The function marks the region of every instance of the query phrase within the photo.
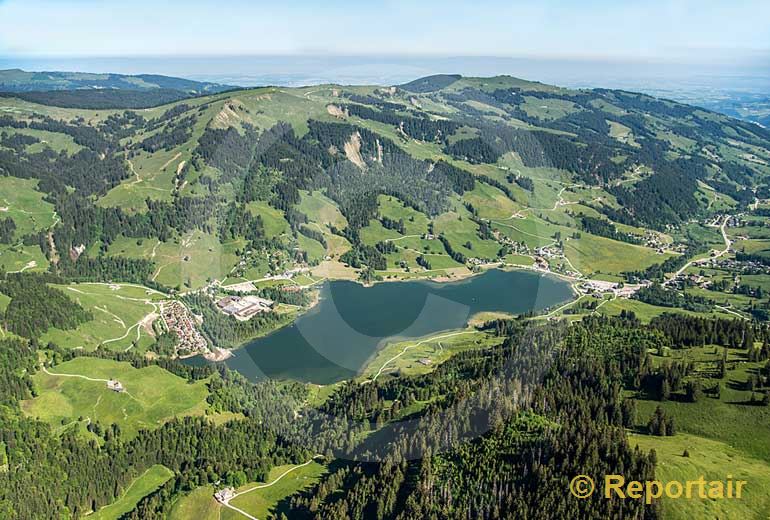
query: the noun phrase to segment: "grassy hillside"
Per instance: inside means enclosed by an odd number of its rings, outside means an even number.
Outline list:
[[[154,465],[144,473],[135,479],[118,500],[111,504],[101,508],[88,517],[97,520],[116,520],[132,510],[141,499],[156,490],[172,477],[173,473],[167,468],[161,465]]]
[[[65,173],[91,152],[112,156],[124,171],[86,197],[105,221],[91,225],[92,216],[61,214],[64,200],[50,194],[82,189],[69,185],[52,188],[46,179],[0,177],[17,244],[0,244],[0,262],[8,271],[41,270],[82,243],[88,256],[150,262],[147,280],[178,291],[196,290],[210,283],[261,280],[294,269],[310,269],[317,278],[358,278],[368,265],[385,278],[432,277],[467,273],[477,262],[531,266],[539,255],[553,271],[566,275],[616,281],[634,281],[634,276],[674,258],[687,248],[719,247],[722,235],[707,223],[717,212],[746,206],[770,178],[766,131],[718,114],[642,95],[601,89],[574,91],[509,77],[475,78],[441,74],[397,87],[323,85],[303,88],[262,88],[213,93],[135,112],[47,106],[13,98],[0,100],[0,131],[40,140],[22,145],[24,155],[36,159],[45,149],[63,152],[73,164],[62,164]],[[165,78],[59,75],[26,76],[17,70],[14,81],[127,81],[139,89],[194,88]],[[246,228],[224,233],[222,226],[229,203],[254,216],[258,241]],[[766,249],[760,225],[746,228],[741,250],[760,254]],[[168,223],[127,223],[128,218],[150,218],[149,206],[168,217]],[[606,222],[608,232],[599,234],[584,229],[584,217]],[[55,251],[33,234],[52,228]],[[751,309],[746,298],[726,298],[730,305]],[[206,201],[196,213],[186,214],[183,205]],[[366,247],[383,249],[380,258],[373,252],[361,253]],[[88,349],[99,342],[96,336],[83,342]]]
[[[23,403],[23,409],[26,413],[49,423],[57,431],[82,428],[89,423],[117,424],[129,439],[141,429],[154,429],[170,418],[177,416],[202,414],[206,408],[207,391],[204,382],[189,384],[184,380],[156,366],[137,369],[126,363],[103,359],[81,357],[52,367],[48,372],[42,371],[33,377],[38,396]],[[107,388],[106,381],[111,379],[119,381],[125,388],[125,392],[119,393]]]
[[[729,478],[746,481],[745,491],[741,499],[729,500],[674,499],[666,498],[661,499],[664,518],[677,519],[704,518],[766,518],[770,512],[770,500],[764,490],[770,485],[770,467],[768,463],[748,456],[728,444],[688,434],[680,434],[670,438],[663,438],[638,435],[631,435],[629,441],[633,446],[637,445],[645,451],[655,450],[657,457],[656,478],[664,482],[675,480],[682,482],[697,480],[702,476],[708,481],[716,480],[725,481]]]
[[[159,304],[165,298],[161,293],[139,286],[114,284],[89,284],[85,283],[58,287],[73,300],[92,313],[93,319],[72,330],[51,329],[43,337],[43,341],[56,343],[60,347],[93,350],[100,345],[112,350],[123,351],[132,348],[142,349],[154,342],[155,333],[151,325],[159,314]]]
[[[233,499],[232,504],[258,518],[277,518],[280,512],[276,507],[281,500],[313,485],[326,473],[326,466],[315,461],[310,464],[293,470],[291,465],[273,467],[265,484],[273,484],[250,492]],[[222,509],[221,518],[237,518],[239,515],[233,511]],[[263,483],[250,483],[235,491],[239,492],[251,489]],[[276,481],[279,477],[292,469],[292,471]]]
[[[7,473],[16,490],[28,489],[29,516],[76,516],[92,507],[94,492],[113,504],[94,514],[111,519],[127,513],[170,476],[157,465],[124,490],[115,485],[113,466],[125,472],[159,455],[179,480],[170,517],[233,519],[240,514],[211,500],[213,491],[232,484],[242,492],[232,503],[255,517],[357,517],[384,508],[416,508],[404,516],[446,517],[501,510],[500,495],[529,497],[528,490],[543,489],[554,510],[591,516],[555,486],[577,467],[606,471],[606,462],[635,473],[652,472],[653,462],[622,443],[624,427],[643,448],[659,447],[659,473],[665,479],[741,465],[741,474],[764,485],[769,460],[766,350],[748,350],[768,339],[770,276],[770,134],[761,127],[682,104],[617,90],[569,90],[510,77],[474,78],[442,74],[395,87],[330,85],[189,92],[198,87],[154,77],[23,76],[15,80],[47,82],[52,89],[80,82],[129,82],[161,104],[136,110],[138,96],[118,92],[110,105],[89,89],[0,98],[0,336],[19,331],[31,336],[3,350],[3,423],[13,423],[3,448],[9,461],[31,463]],[[291,382],[249,381],[207,365],[165,370],[151,360],[173,353],[163,335],[163,348],[150,348],[160,336],[159,312],[175,300],[196,316],[177,329],[186,349],[217,355],[289,323],[319,299],[314,286],[330,278],[372,283],[414,278],[456,280],[499,266],[550,271],[575,289],[576,299],[529,319],[492,311],[472,317],[469,328],[383,345],[355,381],[310,389]],[[402,448],[414,444],[395,423],[409,415],[419,421],[426,443],[454,436],[473,414],[466,399],[478,391],[495,419],[516,412],[473,442],[419,465]],[[754,494],[744,504],[662,504],[674,516],[766,516],[768,502]],[[495,373],[507,359],[548,370],[512,396],[499,395]],[[219,302],[237,292],[274,301],[251,317]],[[648,438],[647,422],[658,406],[677,424],[674,437]],[[48,475],[70,474],[83,493],[40,493]],[[351,448],[343,464],[314,462],[287,473],[290,461]],[[674,334],[718,328],[725,334],[687,346],[675,344]],[[51,452],[82,453],[89,467],[68,473]],[[398,461],[385,476],[380,465],[354,461],[380,451]],[[507,504],[523,517],[543,512],[516,498]],[[665,337],[659,318],[670,311],[680,318]],[[93,466],[105,487],[83,485]],[[184,99],[162,101],[166,89],[184,89]],[[693,316],[735,319],[706,324],[684,320]],[[71,357],[72,351],[101,349],[98,357]],[[626,502],[621,513],[642,518],[645,513]],[[135,510],[152,516],[155,496]],[[173,422],[174,417],[205,415],[211,419]],[[415,482],[424,470],[433,480],[428,487]],[[240,351],[227,365],[250,364]],[[620,505],[609,502],[605,514],[619,516]],[[164,440],[143,443],[142,429]],[[301,496],[318,484],[320,499]],[[36,370],[42,359],[59,363]],[[551,457],[551,472],[537,471]],[[703,393],[685,391],[697,381]],[[344,420],[358,425],[340,433]],[[107,387],[117,379],[125,392]],[[449,428],[438,422],[446,409]],[[109,425],[121,428],[116,441]],[[292,423],[291,443],[283,434]]]

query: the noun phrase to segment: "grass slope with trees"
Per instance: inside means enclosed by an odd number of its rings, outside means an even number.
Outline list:
[[[148,77],[130,78],[147,86],[107,97],[93,90],[70,91],[74,77],[31,78],[12,70],[16,82],[51,80],[57,84],[0,97],[0,510],[2,518],[236,518],[238,513],[215,502],[210,494],[226,486],[245,491],[294,467],[301,468],[274,484],[237,497],[232,503],[257,517],[316,518],[684,518],[703,514],[765,518],[769,507],[763,493],[768,454],[770,263],[770,133],[760,126],[671,101],[614,89],[570,90],[512,78],[429,77],[393,88],[337,85],[228,91]],[[250,381],[223,366],[181,364],[158,316],[163,304],[184,303],[209,346],[230,348],[285,324],[313,302],[312,285],[324,279],[394,280],[412,278],[460,279],[492,265],[531,268],[536,264],[580,285],[587,280],[650,285],[626,298],[611,290],[586,290],[573,302],[540,317],[483,315],[456,337],[387,345],[358,379],[323,388],[290,381]],[[566,492],[572,476],[617,473],[636,479],[712,476],[731,464],[751,483],[742,503],[576,500]],[[276,307],[245,323],[220,313],[214,303],[236,287],[276,302]],[[186,94],[172,102],[165,98],[167,88]],[[120,380],[125,392],[108,389],[108,380]]]

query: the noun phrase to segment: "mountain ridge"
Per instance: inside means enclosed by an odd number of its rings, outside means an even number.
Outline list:
[[[150,74],[131,75],[112,73],[87,73],[63,71],[26,71],[18,68],[0,70],[0,91],[11,92],[64,90],[93,89],[102,89],[106,88],[136,90],[167,89],[184,91],[193,94],[213,93],[233,88],[232,86],[209,82],[202,82],[169,76]]]

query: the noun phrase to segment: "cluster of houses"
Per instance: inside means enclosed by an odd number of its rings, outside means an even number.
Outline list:
[[[467,259],[468,263],[472,265],[477,266],[500,263],[498,262],[500,261],[486,258],[471,257]]]
[[[193,317],[187,308],[178,301],[170,301],[163,304],[161,308],[161,317],[167,329],[175,333],[178,338],[177,351],[183,351],[191,353],[205,353],[209,351],[207,342],[197,328]]]
[[[274,302],[271,300],[252,295],[245,296],[226,296],[217,302],[218,308],[225,314],[232,316],[241,321],[247,321],[257,314],[269,311],[273,308]]]
[[[505,235],[501,233],[497,230],[493,230],[492,234],[497,242],[505,246],[509,249],[511,253],[523,255],[527,256],[530,255],[531,250],[526,244],[522,242],[518,242]]]
[[[665,254],[666,252],[685,253],[687,246],[684,244],[678,244],[674,245],[666,243],[659,232],[650,230],[646,230],[643,237],[643,245],[656,250],[657,254]]]
[[[728,217],[727,222],[727,227],[741,227],[746,223],[745,219],[741,219],[739,215],[732,215]]]
[[[535,255],[540,256],[546,258],[555,258],[563,256],[563,251],[557,246],[546,246],[542,247],[535,248]]]
[[[696,274],[684,274],[684,273],[677,277],[677,282],[681,281],[683,282],[687,281],[688,285],[693,285],[705,289],[709,288],[712,284],[712,280],[707,277]]]
[[[543,257],[541,256],[536,256],[535,259],[535,267],[538,269],[545,270],[549,270],[550,268],[548,261]]]
[[[620,283],[600,280],[588,279],[580,284],[579,288],[582,293],[587,294],[602,294],[611,293],[620,298],[629,298],[642,287],[649,285],[651,282],[646,280],[641,283],[637,284]]]

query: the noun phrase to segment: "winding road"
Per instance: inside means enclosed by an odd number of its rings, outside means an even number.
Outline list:
[[[87,376],[76,374],[71,374],[53,373],[47,370],[47,368],[43,365],[41,365],[43,372],[50,376],[63,377],[70,377],[83,379],[94,382],[102,382],[107,383],[110,381],[106,379],[92,378]]]
[[[728,252],[731,245],[731,243],[726,233],[726,226],[732,216],[730,215],[726,215],[722,223],[719,227],[724,241],[725,246],[723,250],[715,251],[713,256],[709,258],[719,258]],[[707,259],[701,258],[702,259],[692,260],[688,262],[676,272],[673,275],[666,283],[667,283],[675,279],[690,267],[690,266],[698,264]]]

